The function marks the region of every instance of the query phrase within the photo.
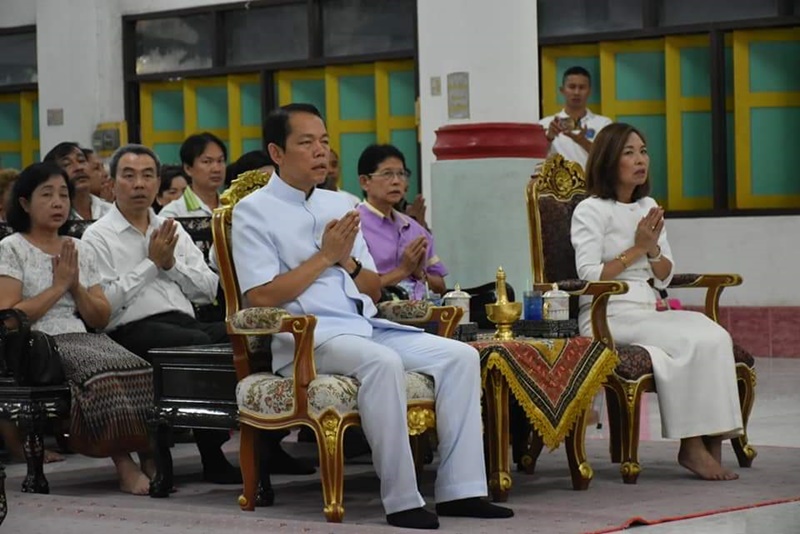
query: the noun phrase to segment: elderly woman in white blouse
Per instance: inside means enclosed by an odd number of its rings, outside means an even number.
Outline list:
[[[578,276],[589,281],[610,280],[626,281],[630,288],[628,293],[611,297],[608,308],[608,324],[615,343],[640,345],[648,351],[652,359],[664,438],[680,439],[679,464],[706,480],[734,480],[739,476],[721,465],[721,441],[742,434],[743,427],[736,380],[732,341],[727,331],[701,313],[676,310],[657,312],[655,292],[647,281],[653,279],[655,288],[665,288],[671,280],[674,264],[665,229],[663,209],[649,195],[649,157],[644,137],[635,127],[615,122],[601,131],[595,140],[587,163],[586,177],[589,196],[576,207],[572,219],[571,238],[576,254]],[[581,333],[590,334],[588,302],[581,301]]]

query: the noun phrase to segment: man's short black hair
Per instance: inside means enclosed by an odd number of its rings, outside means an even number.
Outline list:
[[[580,75],[586,77],[591,85],[591,75],[588,70],[583,67],[579,66],[572,66],[565,71],[562,77],[562,87],[566,82],[567,77],[573,75]]]
[[[42,161],[45,162],[58,164],[59,160],[70,154],[76,150],[80,151],[86,157],[85,153],[78,143],[74,142],[66,141],[65,142],[61,142],[54,146],[44,157]]]
[[[227,150],[225,144],[220,138],[209,132],[203,132],[198,134],[194,134],[186,138],[182,144],[179,151],[181,162],[185,165],[192,167],[196,159],[202,155],[208,145],[212,143],[218,145],[223,153],[224,158],[227,160]]]
[[[36,188],[54,176],[63,177],[71,200],[74,190],[67,174],[61,167],[51,162],[34,163],[25,168],[14,183],[7,215],[7,223],[17,232],[28,232],[31,228],[31,216],[22,206],[20,199],[30,200]]]
[[[294,113],[308,113],[316,116],[322,119],[321,113],[314,105],[306,103],[292,103],[275,109],[271,111],[264,122],[263,129],[263,139],[265,150],[268,150],[269,144],[275,144],[284,150],[286,147],[286,141],[290,132],[289,122],[290,116]]]
[[[227,167],[226,172],[226,177],[225,182],[227,186],[242,173],[252,170],[259,169],[266,166],[270,166],[275,167],[275,164],[267,152],[263,150],[255,150],[244,154],[232,164]]]
[[[406,164],[404,154],[396,147],[389,144],[374,144],[365,148],[361,154],[358,161],[357,170],[359,175],[368,175],[374,173],[382,162],[389,158],[393,157],[399,159],[402,163],[405,170],[408,170]]]

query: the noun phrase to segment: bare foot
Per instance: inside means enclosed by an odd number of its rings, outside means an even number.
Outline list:
[[[50,449],[46,449],[44,453],[44,463],[51,463],[64,461],[65,457],[59,453]]]
[[[702,438],[704,445],[716,462],[722,465],[722,439],[717,436],[703,436]]]
[[[155,477],[156,471],[156,466],[153,458],[146,458],[141,460],[141,469],[144,474],[148,476],[151,480]]]
[[[738,474],[726,469],[717,462],[699,438],[690,438],[681,441],[681,446],[678,457],[679,464],[691,471],[704,480],[717,481],[725,481],[739,479]]]
[[[139,471],[124,474],[120,476],[120,489],[121,491],[135,495],[149,495],[150,480],[147,475]]]

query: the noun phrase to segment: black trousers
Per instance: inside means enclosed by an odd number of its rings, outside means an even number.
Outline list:
[[[109,334],[112,339],[135,354],[146,359],[149,349],[225,343],[229,341],[224,322],[204,323],[182,312],[175,311],[155,315],[123,325]],[[201,455],[211,454],[229,439],[229,432],[223,430],[193,429]],[[266,446],[276,446],[290,432],[285,430],[269,431]]]
[[[224,322],[203,323],[182,312],[174,311],[159,314],[126,324],[109,333],[110,337],[128,350],[146,360],[149,349],[185,346],[215,344],[229,342]],[[193,429],[200,455],[206,460],[218,456],[221,445],[229,439],[229,432],[225,430]]]

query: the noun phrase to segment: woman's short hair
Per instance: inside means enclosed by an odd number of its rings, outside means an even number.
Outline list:
[[[586,180],[588,193],[599,198],[617,200],[616,188],[619,178],[619,163],[630,134],[636,133],[646,145],[645,136],[635,127],[626,123],[612,123],[601,130],[593,141],[586,165]],[[648,175],[647,181],[634,189],[631,200],[632,203],[650,194],[650,180]]]
[[[53,163],[46,162],[32,164],[23,170],[14,184],[7,217],[8,224],[17,232],[28,232],[31,227],[31,218],[29,213],[23,209],[20,199],[24,198],[30,203],[34,190],[53,176],[60,176],[65,180],[71,200],[73,193],[73,187],[66,172],[60,167]]]

